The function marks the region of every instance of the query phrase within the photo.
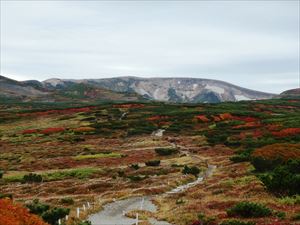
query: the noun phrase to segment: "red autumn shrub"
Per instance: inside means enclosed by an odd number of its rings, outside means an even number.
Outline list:
[[[253,133],[253,137],[258,138],[263,136],[263,132],[260,130],[255,130]]]
[[[49,134],[58,133],[66,130],[64,129],[66,128],[57,127],[59,128],[47,128],[39,132],[42,134]]]
[[[300,128],[288,128],[278,131],[276,131],[272,132],[273,135],[277,137],[282,137],[293,136],[299,134],[300,134]]]
[[[41,220],[38,216],[31,214],[30,214],[28,209],[23,207],[19,204],[16,204],[11,201],[13,200],[7,199],[0,199],[0,225],[49,225]]]
[[[22,131],[22,134],[31,134],[38,133],[38,130],[36,129],[30,129]]]
[[[206,122],[204,123],[211,121],[204,115],[199,115],[194,117],[196,118],[196,119],[201,121],[202,122]]]
[[[234,115],[233,117],[230,113],[222,113],[224,114],[220,114],[219,117],[221,120],[230,120],[234,119]]]
[[[278,143],[276,144],[269,145],[256,149],[252,154],[252,156],[256,157],[260,157],[266,159],[275,159],[280,158],[286,160],[291,159],[295,159],[300,158],[300,144],[279,143]]]

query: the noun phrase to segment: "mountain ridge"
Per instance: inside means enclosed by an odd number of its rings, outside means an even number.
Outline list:
[[[10,82],[19,87],[10,88],[14,90],[19,88],[19,92],[15,93],[15,97],[19,95],[23,95],[29,92],[38,95],[32,97],[49,96],[53,96],[53,93],[61,95],[72,92],[71,94],[75,99],[77,94],[81,93],[80,97],[86,94],[86,101],[91,95],[95,99],[103,97],[101,94],[106,91],[106,99],[110,99],[110,95],[136,95],[135,100],[141,99],[167,102],[186,103],[196,103],[200,102],[209,103],[214,103],[226,101],[255,100],[274,98],[275,94],[252,90],[219,80],[200,78],[170,77],[157,77],[147,78],[132,76],[115,77],[111,78],[87,79],[69,79],[51,78],[40,82],[35,80],[21,81],[15,81],[6,77],[0,76],[0,90],[6,90],[6,95],[10,95],[8,88]],[[91,91],[95,94],[90,95],[82,90]],[[24,93],[21,92],[25,87]],[[123,98],[119,96],[121,100]],[[111,98],[113,101],[115,98]]]

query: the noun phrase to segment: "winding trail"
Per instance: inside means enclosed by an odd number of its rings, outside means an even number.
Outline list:
[[[103,210],[93,215],[89,216],[88,220],[90,220],[93,225],[131,225],[136,223],[136,219],[129,218],[125,216],[125,213],[134,210],[142,210],[149,211],[155,213],[157,209],[155,205],[151,201],[152,196],[146,196],[142,197],[131,197],[127,199],[123,200],[119,200],[105,205]],[[200,176],[194,181],[177,187],[161,195],[169,195],[182,192],[186,190],[191,187],[195,186],[203,181],[207,177],[211,176],[216,167],[216,166],[212,165],[208,165],[208,168],[204,174],[204,175]],[[151,217],[148,221],[153,225],[171,225],[170,223],[163,221],[158,221]]]

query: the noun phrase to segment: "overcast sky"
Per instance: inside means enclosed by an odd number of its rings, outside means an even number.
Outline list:
[[[288,89],[297,87],[299,74],[299,1],[288,1],[283,1],[130,1],[8,1],[1,1],[1,74],[17,80],[35,79],[42,80],[54,77],[61,78],[97,78],[121,76],[162,77],[186,77],[209,78],[227,81],[248,88],[276,93]]]

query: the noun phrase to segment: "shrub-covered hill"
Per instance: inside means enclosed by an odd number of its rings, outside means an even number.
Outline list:
[[[0,194],[12,194],[17,201],[32,202],[36,198],[40,199],[39,204],[62,208],[70,208],[70,218],[77,214],[75,209],[88,201],[96,204],[99,208],[106,202],[135,195],[155,195],[155,202],[159,207],[156,218],[178,225],[188,225],[208,221],[213,224],[297,224],[299,217],[299,164],[300,120],[300,99],[274,99],[272,100],[232,102],[213,104],[172,104],[152,102],[114,103],[90,104],[79,102],[50,103],[12,102],[0,105]],[[182,193],[170,196],[160,195],[181,184],[193,181],[207,169],[208,164],[217,165],[215,172],[203,182]],[[245,217],[248,212],[254,217]]]

